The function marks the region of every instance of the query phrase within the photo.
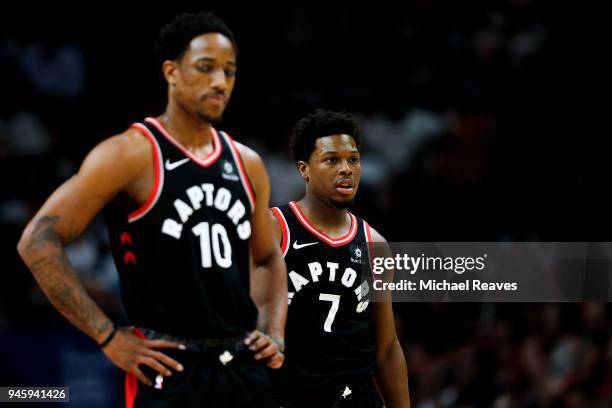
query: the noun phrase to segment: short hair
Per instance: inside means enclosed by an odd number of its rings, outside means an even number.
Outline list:
[[[154,47],[154,53],[156,60],[159,64],[166,60],[178,60],[182,58],[193,38],[203,34],[212,33],[220,33],[227,37],[231,42],[234,48],[235,53],[238,54],[238,49],[235,37],[233,33],[222,19],[217,16],[213,11],[208,12],[188,13],[179,14],[169,23],[161,29],[159,38]]]
[[[317,109],[316,111],[298,120],[294,127],[290,140],[290,147],[292,158],[296,164],[300,161],[307,162],[315,148],[317,138],[340,134],[346,134],[352,137],[359,150],[361,143],[360,132],[358,124],[351,114],[347,112],[340,112]]]

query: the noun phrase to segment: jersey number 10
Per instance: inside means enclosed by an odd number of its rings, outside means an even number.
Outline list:
[[[213,255],[216,264],[222,268],[229,268],[232,264],[232,250],[225,227],[220,224],[213,224],[211,227],[208,222],[201,222],[192,228],[193,233],[200,238],[201,262],[203,268],[211,268]]]

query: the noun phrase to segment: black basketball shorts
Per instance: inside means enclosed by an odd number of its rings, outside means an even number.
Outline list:
[[[161,378],[158,373],[147,366],[140,365],[141,370],[152,380],[154,386],[146,386],[130,373],[126,373],[125,378],[120,406],[130,408],[188,408],[192,407],[267,408],[274,406],[271,388],[269,371],[264,362],[255,360],[251,351],[245,350],[224,355],[225,350],[212,350],[205,353],[195,351],[161,350],[184,366],[183,372],[173,372],[172,376]]]

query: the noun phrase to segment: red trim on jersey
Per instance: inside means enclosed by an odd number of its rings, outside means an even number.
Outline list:
[[[124,385],[125,399],[125,408],[133,408],[136,397],[138,390],[138,379],[134,374],[126,372],[125,377]],[[147,339],[142,332],[135,328],[133,331],[137,336],[143,339]]]
[[[366,232],[367,240],[368,244],[374,243],[373,242],[371,234],[371,230],[370,227],[368,223],[364,221],[364,223],[366,227]]]
[[[223,132],[226,136],[233,154],[234,158],[238,165],[242,180],[243,180],[243,185],[251,202],[252,210],[254,210],[256,201],[255,196],[245,169],[242,159],[241,155],[240,155],[233,139],[227,132]]]
[[[311,233],[324,242],[332,247],[336,247],[348,244],[353,240],[357,233],[357,229],[358,224],[355,216],[349,212],[347,212],[351,220],[351,226],[347,234],[339,238],[332,238],[312,225],[300,208],[294,201],[290,201],[289,205],[302,225],[308,229]]]
[[[368,254],[370,262],[370,265],[372,268],[373,264],[373,242],[371,234],[371,229],[368,223],[364,220],[364,227],[366,235],[366,241],[368,246],[368,250],[369,254]]]
[[[275,207],[270,209],[278,220],[279,224],[281,227],[282,235],[281,246],[281,250],[285,256],[287,252],[290,239],[289,238],[289,229],[283,214],[282,213],[279,208]]]
[[[144,125],[137,123],[130,125],[130,127],[139,130],[148,140],[152,146],[154,161],[154,185],[147,199],[144,204],[134,211],[128,214],[128,221],[131,222],[140,218],[146,214],[154,205],[159,197],[163,183],[163,175],[161,150],[156,139]]]
[[[138,379],[134,374],[126,372],[125,375],[124,385],[125,401],[125,408],[133,408],[136,397],[138,390]]]
[[[211,125],[211,133],[213,144],[213,150],[209,155],[204,158],[199,157],[188,150],[180,144],[158,120],[152,117],[147,117],[145,121],[155,126],[162,134],[165,137],[188,157],[197,164],[203,167],[209,167],[216,162],[217,159],[221,156],[222,148],[217,132]]]

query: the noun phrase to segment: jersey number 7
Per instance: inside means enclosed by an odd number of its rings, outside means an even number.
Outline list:
[[[331,327],[336,315],[339,308],[340,299],[340,295],[330,294],[324,293],[320,293],[319,300],[328,301],[332,302],[327,318],[324,324],[324,330],[327,332],[331,332]]]

